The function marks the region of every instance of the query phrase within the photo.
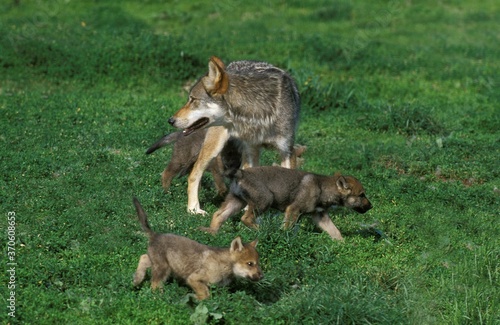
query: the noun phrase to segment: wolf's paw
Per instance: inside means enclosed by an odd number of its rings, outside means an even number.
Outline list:
[[[196,214],[203,215],[203,216],[207,215],[207,212],[198,207],[190,208],[188,206],[188,212],[192,214]]]

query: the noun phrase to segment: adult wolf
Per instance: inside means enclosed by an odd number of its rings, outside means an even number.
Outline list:
[[[299,118],[300,106],[300,98],[296,83],[288,73],[266,62],[244,61],[234,61],[226,67],[218,57],[212,57],[208,63],[209,72],[197,81],[190,91],[187,103],[169,119],[169,123],[175,127],[183,129],[184,134],[188,135],[201,128],[209,127],[202,149],[188,179],[188,211],[195,213],[206,214],[200,207],[198,196],[199,185],[203,172],[209,164],[221,151],[230,136],[238,139],[242,142],[243,168],[258,166],[261,147],[272,147],[278,150],[281,156],[281,166],[291,168],[295,160],[293,147]]]

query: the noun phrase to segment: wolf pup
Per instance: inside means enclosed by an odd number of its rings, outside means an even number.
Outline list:
[[[327,211],[333,205],[348,207],[359,213],[364,213],[373,207],[365,195],[365,190],[358,180],[350,176],[343,176],[338,173],[333,176],[324,176],[303,171],[273,166],[264,166],[240,170],[234,173],[229,193],[218,211],[214,214],[209,228],[200,229],[216,234],[223,222],[247,205],[248,207],[241,219],[244,224],[252,228],[257,228],[254,211],[261,213],[272,207],[285,212],[283,228],[287,229],[292,227],[301,213],[313,213],[312,218],[319,227],[330,235],[332,239],[343,240],[341,234],[329,217]]]
[[[195,292],[197,299],[202,300],[209,297],[209,284],[228,284],[235,277],[247,278],[253,281],[259,281],[263,276],[259,263],[259,257],[256,250],[257,240],[243,244],[240,237],[236,237],[232,242],[229,248],[210,247],[184,237],[171,234],[162,234],[156,233],[150,229],[146,214],[138,200],[134,198],[133,200],[141,226],[149,238],[148,254],[141,255],[133,282],[136,287],[143,281],[147,269],[152,268],[151,288],[154,290],[158,288],[162,289],[164,281],[171,276],[184,280]]]
[[[187,136],[181,131],[171,133],[164,136],[151,146],[145,153],[150,154],[162,147],[174,143],[171,159],[169,163],[162,174],[162,185],[165,192],[167,192],[175,175],[181,177],[189,173],[192,169],[197,159],[207,133],[207,129],[201,129]],[[206,169],[212,174],[218,194],[222,196],[226,195],[227,189],[223,176],[225,170],[239,169],[241,165],[241,155],[239,141],[233,138],[230,138],[219,155],[211,161]]]
[[[212,57],[208,65],[209,71],[190,90],[187,103],[169,119],[169,123],[175,127],[183,129],[184,134],[188,135],[198,129],[209,127],[202,148],[188,180],[188,211],[201,214],[206,214],[200,207],[198,196],[199,185],[203,172],[209,164],[221,151],[230,136],[243,142],[243,168],[259,165],[260,148],[270,146],[277,149],[281,156],[281,166],[290,168],[300,108],[300,99],[297,86],[291,76],[284,71],[265,62],[243,61],[233,62],[226,67],[218,57]]]

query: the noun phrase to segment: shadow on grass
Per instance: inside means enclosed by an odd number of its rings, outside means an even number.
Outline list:
[[[239,291],[243,291],[247,294],[251,296],[257,301],[262,304],[268,305],[273,304],[280,300],[283,293],[283,286],[279,282],[274,279],[267,279],[265,278],[259,282],[241,281],[237,281],[230,285],[229,290],[231,293],[235,293]]]
[[[344,232],[345,237],[346,236],[360,236],[364,238],[373,238],[374,243],[383,242],[387,244],[392,245],[392,244],[387,236],[383,231],[378,228],[377,227],[377,223],[373,223],[375,224],[365,225],[367,224],[361,224],[359,229],[354,231],[348,231]]]

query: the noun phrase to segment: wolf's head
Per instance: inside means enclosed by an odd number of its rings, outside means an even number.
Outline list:
[[[203,127],[215,124],[221,121],[225,114],[225,108],[223,96],[227,91],[229,87],[229,78],[225,69],[224,63],[218,58],[214,56],[209,60],[209,69],[208,73],[197,81],[190,91],[187,103],[172,116],[168,121],[172,126],[183,129],[183,133],[187,135]]]
[[[255,248],[257,244],[257,239],[249,243],[243,244],[240,237],[238,237],[233,240],[231,244],[230,249],[231,258],[233,262],[233,272],[235,276],[248,279],[254,281],[258,281],[263,278],[263,274],[259,264],[259,257],[258,253]]]

